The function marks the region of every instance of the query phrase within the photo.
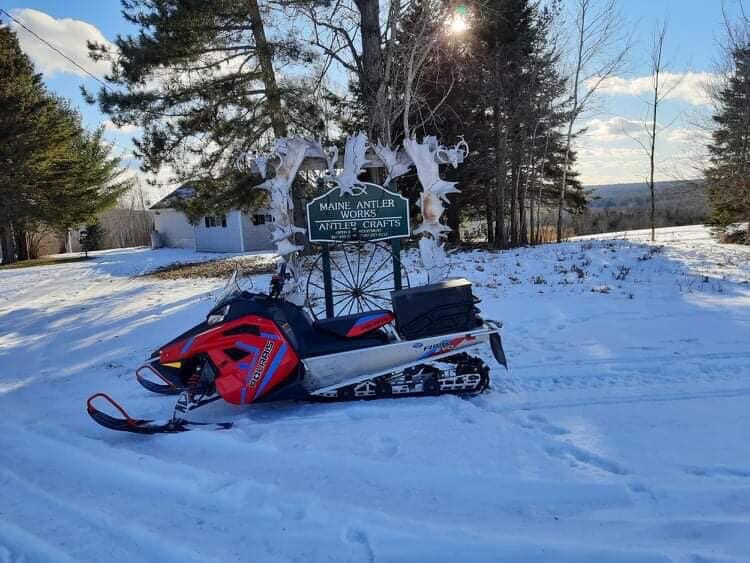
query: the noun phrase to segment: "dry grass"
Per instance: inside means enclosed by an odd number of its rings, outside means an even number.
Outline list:
[[[555,243],[556,241],[557,233],[556,226],[545,224],[539,229],[539,239],[538,244],[542,244]],[[565,227],[562,232],[562,238],[564,242],[575,236],[576,234],[574,229],[569,227]]]
[[[276,272],[276,262],[273,256],[248,256],[229,259],[206,262],[172,264],[158,269],[145,275],[149,277],[154,277],[161,279],[219,278],[228,278],[238,265],[246,276],[259,274],[272,273]]]
[[[728,244],[750,244],[750,236],[746,230],[739,230],[732,232],[723,234],[720,238],[720,242]]]
[[[92,259],[91,257],[79,256],[74,257],[54,258],[45,257],[10,263],[11,264],[0,265],[0,270],[5,270],[27,268],[31,267],[55,265],[64,264],[74,262],[78,262]]]

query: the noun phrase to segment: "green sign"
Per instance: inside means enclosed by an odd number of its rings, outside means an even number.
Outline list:
[[[340,188],[336,187],[307,204],[308,231],[310,242],[331,242],[376,241],[410,236],[409,206],[407,198],[375,184],[363,183],[352,187],[353,194],[340,194]]]

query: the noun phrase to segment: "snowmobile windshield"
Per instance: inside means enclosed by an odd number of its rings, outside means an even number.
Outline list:
[[[241,282],[242,284],[243,275],[241,269],[237,266],[226,285],[217,296],[215,303],[216,308],[217,307],[226,302],[242,295]]]

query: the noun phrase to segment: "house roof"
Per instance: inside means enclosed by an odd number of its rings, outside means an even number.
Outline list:
[[[173,208],[176,201],[190,199],[195,195],[195,188],[186,184],[184,184],[168,194],[166,196],[150,207],[150,209],[164,209]]]

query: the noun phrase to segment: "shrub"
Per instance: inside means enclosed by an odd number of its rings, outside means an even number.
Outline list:
[[[616,280],[623,281],[626,279],[629,274],[631,270],[631,268],[623,265],[620,265],[616,274],[613,274]]]
[[[104,228],[99,223],[97,219],[95,221],[87,225],[85,231],[85,235],[82,231],[80,239],[82,248],[86,253],[100,249],[103,243],[106,232]]]

